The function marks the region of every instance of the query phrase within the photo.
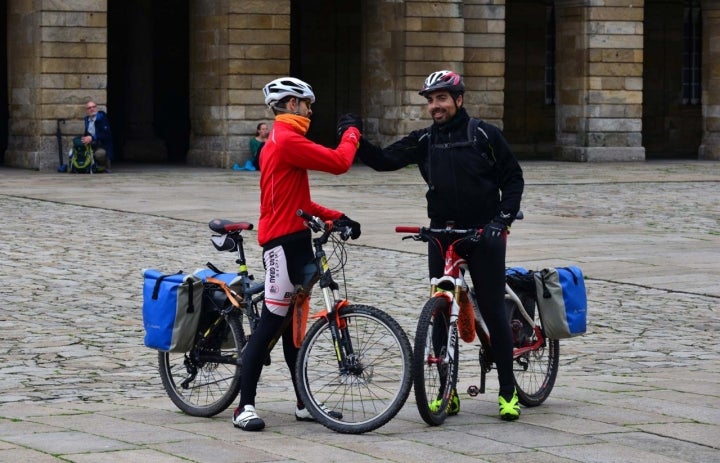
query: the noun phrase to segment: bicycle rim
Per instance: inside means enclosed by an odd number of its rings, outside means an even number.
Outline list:
[[[513,366],[514,379],[520,403],[527,407],[533,407],[542,404],[548,397],[554,386],[559,367],[559,339],[546,339],[544,344],[538,348],[520,355],[515,355]],[[515,339],[515,348],[532,344],[537,338],[532,332],[528,332],[526,326],[526,334],[519,339]],[[536,306],[530,313],[534,314],[534,321],[538,326],[542,326]]]
[[[316,420],[328,428],[337,432],[357,434],[368,432],[381,427],[394,417],[405,403],[412,385],[412,351],[408,338],[398,323],[386,313],[376,308],[362,305],[351,305],[342,309],[341,324],[345,325],[341,332],[344,339],[352,344],[352,353],[349,357],[357,360],[353,368],[341,369],[338,364],[329,325],[326,319],[320,319],[311,326],[300,349],[296,369],[299,392],[305,405]]]
[[[451,396],[451,391],[455,390],[458,373],[459,349],[456,336],[456,342],[454,348],[454,361],[446,362],[447,341],[450,330],[450,305],[446,298],[438,297],[429,300],[425,305],[419,318],[415,338],[413,364],[415,397],[418,410],[425,423],[434,426],[442,424],[448,415],[448,407]]]
[[[191,351],[184,353],[159,352],[158,356],[160,376],[164,387],[172,402],[182,411],[192,416],[207,417],[213,416],[225,410],[235,399],[239,393],[241,368],[237,360],[245,343],[244,331],[237,316],[231,315],[224,318],[219,325],[207,339],[204,347],[200,347],[200,343],[196,344]],[[235,363],[223,363],[216,361],[219,355],[230,361],[234,359]]]

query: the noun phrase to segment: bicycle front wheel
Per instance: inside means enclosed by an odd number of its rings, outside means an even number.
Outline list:
[[[399,412],[408,397],[412,383],[412,351],[408,338],[398,323],[390,316],[377,308],[363,305],[351,305],[340,309],[339,330],[341,338],[336,346],[333,341],[330,324],[327,319],[321,318],[311,326],[300,349],[296,366],[298,389],[304,403],[314,418],[320,423],[336,432],[358,434],[368,432],[383,426]],[[345,362],[339,363],[337,356],[341,351]]]
[[[420,315],[417,326],[415,341],[413,363],[413,369],[415,373],[414,386],[417,408],[424,421],[431,426],[441,425],[446,419],[456,386],[458,374],[459,350],[456,332],[452,355],[447,356],[448,336],[451,330],[450,319],[450,313],[451,309],[449,301],[441,296],[430,299],[425,305]]]
[[[239,393],[241,369],[241,351],[246,341],[241,322],[236,314],[232,313],[221,318],[208,337],[199,337],[190,351],[183,353],[159,352],[158,356],[160,377],[167,394],[177,407],[189,415],[201,417],[211,417],[225,410],[235,399]]]
[[[543,343],[537,343],[537,337],[530,326],[526,323],[515,308],[511,321],[518,329],[514,329],[514,359],[513,370],[516,389],[520,403],[527,407],[533,407],[542,404],[548,397],[554,386],[559,367],[559,340],[546,338]],[[534,304],[527,312],[533,316],[535,324],[542,328],[542,322],[535,302],[527,301],[528,306]],[[527,346],[536,346],[528,351]]]

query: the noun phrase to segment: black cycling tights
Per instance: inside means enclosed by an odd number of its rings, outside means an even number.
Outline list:
[[[249,404],[254,406],[258,383],[267,353],[267,348],[281,327],[285,317],[271,313],[263,304],[263,310],[257,328],[251,336],[243,354],[243,359],[240,397],[240,408]],[[285,360],[290,371],[296,396],[297,404],[301,403],[296,386],[295,366],[299,349],[295,348],[292,337],[292,324],[288,324],[282,335],[283,348]]]
[[[512,335],[506,312],[504,299],[505,275],[505,263],[506,245],[503,239],[482,240],[471,248],[467,255],[463,255],[467,262],[480,311],[488,327],[490,333],[494,360],[497,368],[500,390],[500,394],[508,400],[512,397],[514,389],[513,360],[512,361],[513,342]],[[428,248],[429,273],[431,278],[442,276],[444,267],[444,257],[431,241]]]

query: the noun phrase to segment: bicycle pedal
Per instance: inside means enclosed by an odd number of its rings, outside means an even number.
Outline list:
[[[472,385],[468,387],[467,391],[468,395],[472,397],[476,397],[480,392],[478,386]]]

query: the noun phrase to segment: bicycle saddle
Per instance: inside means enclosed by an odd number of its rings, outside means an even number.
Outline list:
[[[246,222],[238,222],[225,219],[212,219],[208,224],[209,228],[214,232],[222,234],[245,230],[251,230],[255,227],[252,223]]]

